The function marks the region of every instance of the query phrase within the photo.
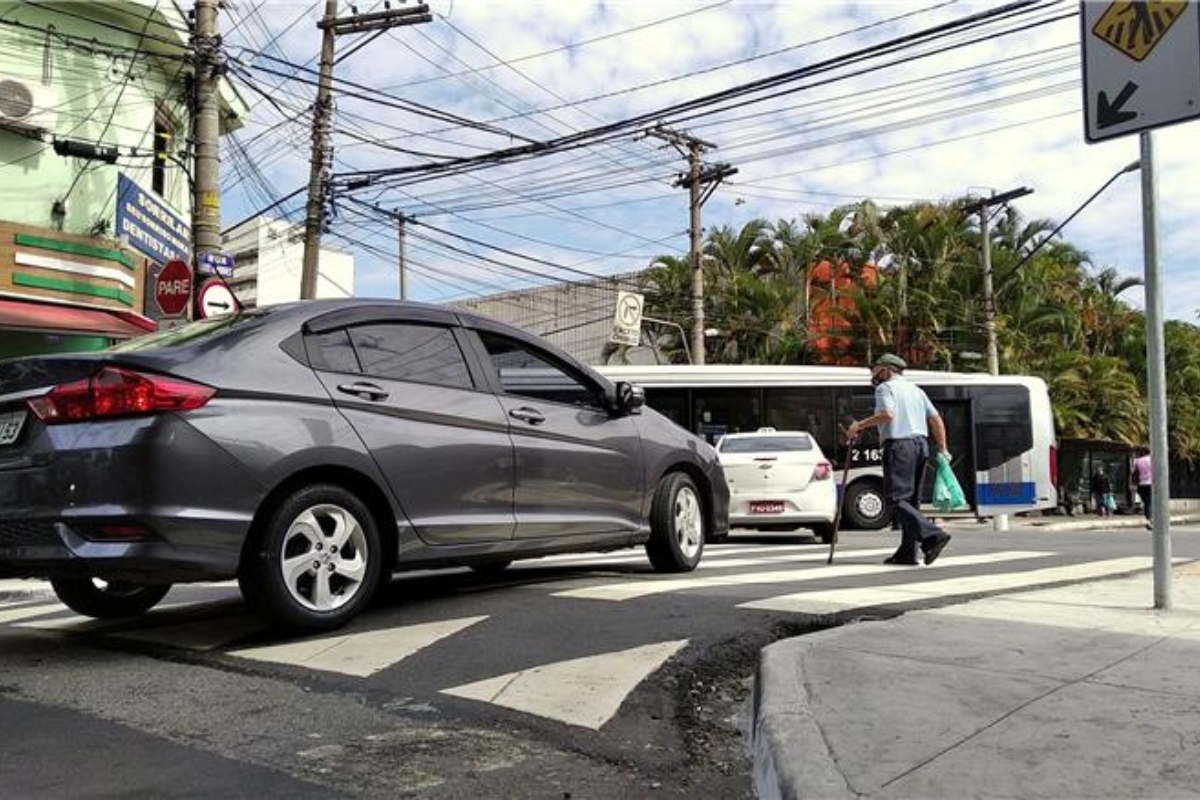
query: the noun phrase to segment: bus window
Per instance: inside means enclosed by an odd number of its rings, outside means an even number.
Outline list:
[[[834,398],[839,389],[826,387],[772,387],[764,389],[764,424],[780,430],[802,430],[811,432],[824,451],[832,454],[835,450],[831,447],[836,437]]]
[[[751,432],[763,426],[760,390],[756,387],[720,388],[697,387],[692,389],[693,415],[694,432],[714,444],[724,433]]]
[[[1030,404],[1028,391],[1023,387],[989,387],[975,392],[975,420],[977,443],[977,470],[986,470],[994,468],[1021,455],[1032,447],[1032,431],[1030,425]]]
[[[687,430],[691,430],[687,414],[688,406],[688,389],[654,388],[645,390],[646,398],[646,404],[651,408]]]

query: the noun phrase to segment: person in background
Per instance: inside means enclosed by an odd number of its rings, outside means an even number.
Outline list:
[[[875,413],[866,419],[850,423],[845,432],[850,442],[867,428],[879,426],[883,449],[884,491],[893,519],[898,519],[902,532],[901,544],[895,553],[884,561],[888,564],[917,566],[917,546],[919,545],[926,565],[932,565],[952,537],[922,515],[914,501],[920,494],[920,485],[929,455],[929,437],[931,433],[940,455],[948,458],[945,424],[939,413],[923,390],[903,376],[907,363],[896,354],[886,353],[877,359],[871,370],[871,381],[875,389]]]
[[[1090,481],[1090,489],[1096,513],[1101,516],[1111,516],[1112,512],[1108,503],[1108,497],[1112,492],[1112,484],[1103,464],[1098,464],[1092,474]]]
[[[1132,465],[1131,476],[1131,481],[1134,485],[1138,496],[1142,505],[1144,514],[1147,521],[1146,528],[1151,530],[1152,472],[1152,463],[1149,448],[1143,446],[1138,448]]]

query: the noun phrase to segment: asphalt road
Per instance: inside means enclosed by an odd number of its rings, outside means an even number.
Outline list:
[[[709,549],[698,573],[667,577],[653,574],[640,551],[541,559],[487,578],[468,571],[411,574],[382,590],[369,612],[343,631],[313,639],[280,641],[244,612],[233,585],[178,587],[158,609],[138,620],[102,623],[76,617],[33,584],[0,581],[0,797],[218,796],[541,797],[551,798],[751,797],[746,737],[752,676],[760,647],[776,639],[863,618],[885,616],[988,594],[1107,576],[1150,567],[1150,540],[1144,529],[1056,532],[1019,528],[995,534],[985,526],[963,526],[935,567],[889,568],[880,563],[894,544],[890,534],[845,533],[833,566],[824,564],[828,549],[807,536],[742,534]],[[1176,558],[1200,558],[1200,528],[1175,528],[1172,541]]]

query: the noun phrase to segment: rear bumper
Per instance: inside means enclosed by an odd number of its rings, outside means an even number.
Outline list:
[[[152,537],[142,541],[103,542],[86,539],[80,532],[105,521],[94,517],[85,525],[76,526],[60,521],[23,521],[16,524],[0,518],[0,578],[95,577],[106,580],[125,580],[143,583],[174,583],[231,578],[236,575],[244,532],[248,527],[248,521],[222,532],[212,519],[199,522],[212,544],[183,544],[171,540],[173,530],[151,518],[139,517],[139,522],[153,532]],[[129,517],[123,515],[114,521],[127,522]],[[169,525],[177,525],[179,520],[171,520]]]
[[[0,577],[94,577],[154,583],[169,583],[234,577],[242,548],[262,489],[243,466],[186,422],[169,414],[151,418],[121,419],[99,425],[80,426],[64,425],[42,429],[20,455],[0,460]],[[117,542],[109,526],[129,526],[138,532]]]
[[[759,493],[733,493],[730,503],[730,524],[736,527],[754,527],[758,525],[794,524],[798,525],[832,523],[836,514],[836,496],[834,492],[815,491],[811,490],[794,493],[774,493],[767,495]],[[752,512],[752,503],[775,502],[782,503],[782,511],[771,513]]]

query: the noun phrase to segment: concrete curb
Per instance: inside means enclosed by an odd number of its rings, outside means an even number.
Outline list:
[[[770,645],[762,650],[755,680],[752,743],[753,765],[753,783],[757,797],[767,800],[793,800],[804,797],[817,797],[832,800],[851,800],[856,797],[838,768],[810,706],[808,690],[803,678],[803,666],[807,650],[812,646],[807,640],[791,639]]]

